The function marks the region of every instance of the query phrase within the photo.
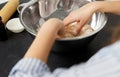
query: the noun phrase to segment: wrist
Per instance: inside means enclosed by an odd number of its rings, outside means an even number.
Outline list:
[[[94,1],[96,2],[92,2],[91,5],[93,8],[93,12],[96,13],[94,12],[99,12],[100,6],[98,1]]]
[[[107,6],[106,1],[95,1],[94,3],[93,1],[94,11],[95,12],[103,12],[103,13],[107,11],[105,8],[106,4]]]
[[[103,12],[102,9],[103,1],[95,1],[90,3],[89,3],[85,6],[88,7],[89,7],[89,8],[92,13],[99,12]]]

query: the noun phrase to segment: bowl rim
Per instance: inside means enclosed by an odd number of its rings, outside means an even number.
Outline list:
[[[55,39],[58,41],[70,41],[83,39],[94,35],[99,32],[99,31],[103,29],[103,28],[107,22],[107,20],[108,20],[106,15],[104,14],[106,13],[99,12],[99,14],[104,16],[104,23],[101,24],[104,26],[100,26],[100,28],[88,34],[83,36],[79,36],[71,38],[67,38]],[[28,26],[26,26],[22,19],[23,19],[22,15],[25,9],[32,5],[32,4],[36,4],[34,3],[38,2],[38,0],[32,0],[30,1],[26,3],[25,2],[25,6],[23,6],[22,10],[20,12],[19,16],[21,24],[25,27],[25,30],[29,32],[31,34],[35,36],[38,35],[36,33],[31,30]],[[91,0],[90,2],[92,2]],[[95,12],[95,14],[96,14],[96,13]]]
[[[22,8],[19,14],[19,18],[21,23],[25,28],[25,30],[29,32],[31,34],[35,36],[36,36],[35,32],[33,32],[27,25],[26,27],[26,23],[25,25],[23,21],[22,19],[23,19],[22,15],[24,10],[28,7],[37,2],[39,0],[32,0],[26,3],[21,4],[18,6],[22,6]]]

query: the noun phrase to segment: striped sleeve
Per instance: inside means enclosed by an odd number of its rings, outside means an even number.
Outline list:
[[[47,65],[45,64],[41,61],[37,59],[33,58],[24,58],[20,60],[12,69],[9,75],[9,77],[42,77],[45,73],[49,73],[50,71]]]
[[[80,64],[71,66],[71,67],[67,69],[63,68],[58,68],[52,72],[50,72],[49,67],[41,61],[36,59],[30,58],[25,58],[21,60],[14,66],[9,75],[9,77],[120,77],[120,41],[119,41],[114,44],[101,49],[101,50],[97,51],[99,52],[97,53],[92,57],[85,63]]]

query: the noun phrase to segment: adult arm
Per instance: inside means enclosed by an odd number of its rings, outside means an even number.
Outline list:
[[[79,32],[84,25],[88,22],[89,22],[89,21],[91,18],[93,14],[93,13],[97,12],[110,13],[120,15],[120,9],[119,11],[120,7],[120,0],[116,0],[118,1],[97,1],[89,3],[78,9],[70,13],[64,20],[64,24],[67,25],[73,22],[78,22],[78,26],[76,28],[77,31]]]

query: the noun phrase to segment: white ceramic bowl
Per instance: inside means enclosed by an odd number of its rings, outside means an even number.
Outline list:
[[[15,33],[19,33],[23,31],[24,29],[24,28],[19,19],[20,18],[12,18],[14,19],[10,19],[6,24],[6,28],[11,31]]]

